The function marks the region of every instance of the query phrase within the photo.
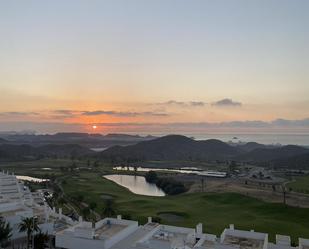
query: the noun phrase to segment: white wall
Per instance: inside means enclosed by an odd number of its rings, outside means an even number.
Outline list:
[[[105,238],[93,239],[94,231],[87,222],[81,223],[82,227],[76,227],[71,230],[65,230],[56,234],[56,246],[71,249],[79,249],[79,248],[83,249],[87,248],[92,249],[107,249],[111,247],[115,244],[127,237],[138,229],[138,222],[134,221],[116,219],[112,219],[108,218],[100,221],[95,224],[96,229],[98,229],[108,222],[106,221],[109,220],[111,224],[115,224],[126,225],[126,227],[116,234],[109,238]]]
[[[103,240],[86,239],[73,237],[67,234],[57,234],[56,237],[56,247],[71,249],[105,249],[105,241]]]
[[[138,229],[138,223],[136,222],[134,223],[133,223],[129,226],[118,233],[114,236],[108,239],[105,244],[106,245],[106,249],[109,248],[118,242],[122,240],[134,232]]]

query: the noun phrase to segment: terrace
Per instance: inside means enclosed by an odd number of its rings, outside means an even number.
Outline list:
[[[236,247],[242,249],[262,249],[267,247],[268,235],[263,233],[253,232],[255,231],[249,231],[235,230],[233,225],[231,225],[229,229],[225,229],[221,236],[221,244],[228,245],[234,247]]]
[[[114,224],[108,223],[110,224],[103,224],[100,228],[95,230],[95,237],[98,238],[110,238],[121,231],[127,227],[126,225]]]
[[[301,238],[299,240],[299,249],[309,249],[309,239],[305,239]]]
[[[58,247],[71,248],[82,248],[83,245],[88,245],[92,248],[109,248],[116,243],[123,239],[130,234],[134,232],[138,227],[138,223],[134,221],[122,220],[120,216],[116,219],[112,218],[107,218],[100,221],[94,224],[90,222],[81,222],[76,225],[72,226],[61,231],[57,232],[56,240],[56,244]]]
[[[139,240],[139,245],[145,248],[155,249],[160,248],[160,249],[181,248],[193,248],[196,243],[196,238],[195,229],[180,227],[171,226],[163,225],[153,226],[154,228],[152,232],[147,236],[140,241]]]
[[[197,243],[194,248],[201,249],[212,249],[217,248],[218,242],[217,237],[215,235],[211,234],[204,234],[200,240]]]

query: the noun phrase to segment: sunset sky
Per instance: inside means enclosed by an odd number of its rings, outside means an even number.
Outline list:
[[[5,0],[0,2],[0,131],[31,129],[41,132],[74,131],[118,132],[187,131],[223,131],[236,130],[252,132],[257,128],[263,131],[309,132],[309,0],[219,0],[215,1],[201,0],[140,0],[80,1],[76,0],[30,1]]]

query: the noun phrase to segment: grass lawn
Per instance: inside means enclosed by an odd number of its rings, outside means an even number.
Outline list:
[[[13,172],[16,174],[21,175],[38,176],[42,176],[46,174],[58,173],[60,167],[68,167],[72,164],[71,160],[67,159],[42,159],[40,160],[29,161],[13,162],[1,162],[0,165],[0,169],[3,170],[8,170],[9,172]]]
[[[295,181],[292,182],[287,185],[290,189],[291,187],[293,191],[309,194],[309,175],[305,176],[299,177],[297,177]]]
[[[61,159],[47,158],[43,158],[45,159],[38,160],[14,162],[0,162],[0,170],[8,170],[9,172],[13,172],[17,175],[26,175],[28,176],[48,178],[48,175],[62,175],[61,168],[67,168],[67,169],[71,167],[73,163],[71,159]],[[86,161],[75,160],[74,163],[75,167],[88,167]]]
[[[67,177],[63,187],[67,195],[84,195],[84,201],[89,203],[96,202],[97,206],[96,210],[100,212],[104,204],[104,198],[109,196],[113,197],[116,203],[117,214],[128,214],[134,219],[145,222],[147,216],[157,216],[160,214],[169,213],[181,215],[181,219],[175,219],[172,221],[162,219],[162,223],[183,226],[193,227],[201,221],[204,225],[204,231],[210,233],[214,233],[218,235],[231,223],[235,224],[236,228],[248,230],[253,229],[257,231],[269,233],[271,240],[274,240],[275,234],[291,235],[295,243],[299,237],[309,238],[309,210],[292,207],[287,207],[281,204],[266,203],[253,198],[231,193],[220,194],[198,193],[183,194],[178,196],[156,197],[152,197],[136,195],[124,188],[102,177],[95,173],[80,173],[79,175]]]

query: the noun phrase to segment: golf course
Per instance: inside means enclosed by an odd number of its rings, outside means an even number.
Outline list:
[[[309,237],[309,210],[300,208],[286,206],[282,204],[266,203],[250,197],[232,193],[215,194],[207,193],[197,193],[183,194],[175,196],[153,197],[137,195],[111,181],[106,179],[95,173],[80,173],[79,176],[68,177],[62,185],[66,195],[71,196],[79,195],[84,196],[84,202],[89,203],[96,203],[96,211],[99,213],[104,204],[104,199],[111,198],[115,201],[115,208],[118,214],[128,215],[133,219],[138,219],[141,223],[145,222],[148,216],[156,217],[160,217],[162,223],[180,226],[185,226],[194,227],[198,222],[203,222],[205,232],[214,233],[218,235],[230,224],[235,224],[236,228],[242,229],[259,231],[269,233],[271,240],[274,240],[275,234],[289,234],[294,240],[299,237]]]
[[[80,199],[80,203],[87,205],[93,209],[98,214],[102,216],[102,210],[107,199],[112,199],[114,203],[115,214],[122,214],[124,218],[128,218],[137,220],[142,224],[146,222],[148,215],[161,222],[161,223],[180,226],[195,227],[199,222],[203,223],[205,232],[219,235],[230,224],[234,224],[237,229],[252,230],[268,233],[270,240],[274,241],[276,234],[290,235],[293,240],[296,244],[299,237],[309,237],[309,209],[304,208],[292,207],[279,203],[268,203],[248,196],[235,193],[205,193],[201,192],[193,193],[186,193],[172,196],[154,197],[134,194],[127,189],[103,177],[102,175],[116,173],[107,165],[101,165],[95,169],[86,169],[87,163],[83,161],[77,161],[75,166],[81,169],[68,170],[64,171],[60,168],[69,168],[70,160],[58,160],[45,159],[40,161],[3,164],[1,165],[3,169],[13,172],[17,175],[25,175],[46,178],[53,178],[57,183],[63,192],[66,199],[70,207],[74,207],[79,212],[83,211],[80,207],[69,200],[76,200]],[[293,190],[302,189],[308,189],[307,176],[290,183]],[[64,205],[63,207],[64,211],[70,211]],[[57,208],[64,204],[58,202]]]

